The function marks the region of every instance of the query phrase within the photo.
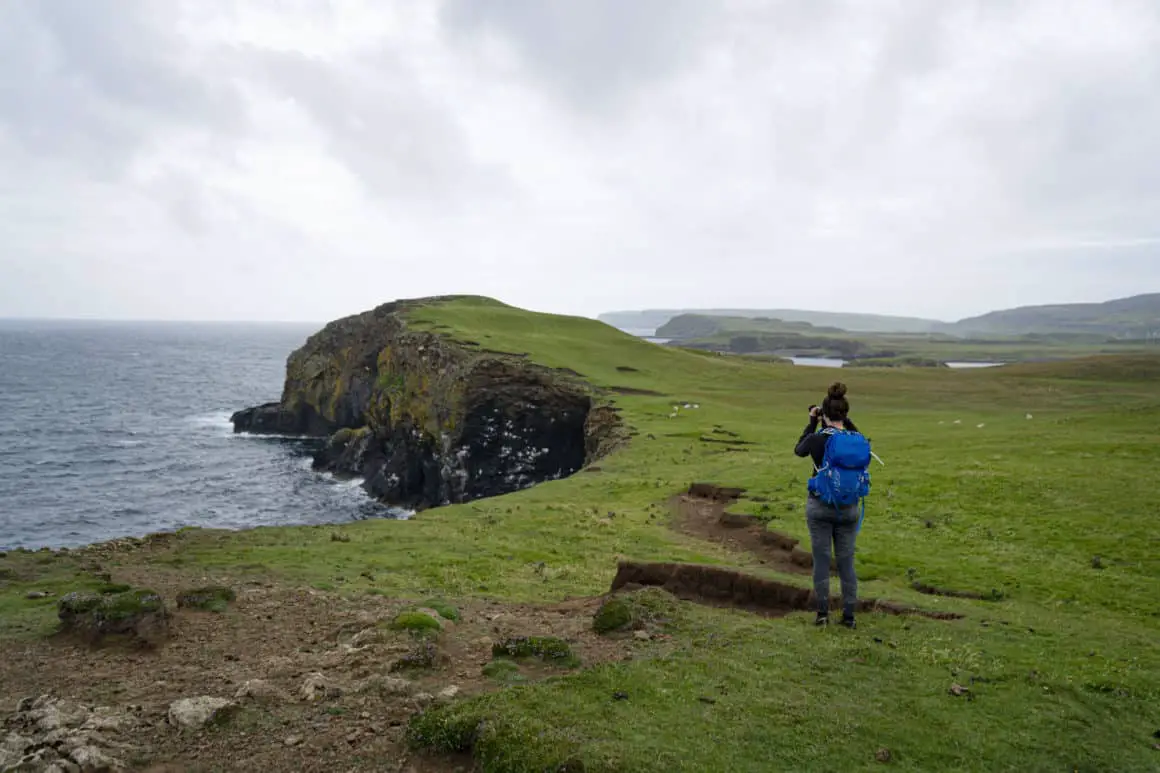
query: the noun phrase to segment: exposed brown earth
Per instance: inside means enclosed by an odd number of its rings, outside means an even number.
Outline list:
[[[18,704],[31,705],[38,696],[49,696],[40,702],[99,709],[93,716],[132,717],[116,730],[104,731],[98,748],[129,770],[168,771],[252,770],[449,772],[472,770],[470,759],[415,756],[403,744],[405,724],[413,714],[434,703],[458,699],[499,687],[481,672],[492,659],[492,644],[519,636],[553,636],[567,641],[584,666],[628,657],[633,642],[598,636],[590,627],[600,599],[582,599],[548,607],[475,602],[460,609],[460,622],[445,621],[435,640],[434,668],[400,669],[394,666],[419,646],[413,634],[391,629],[390,623],[405,604],[372,596],[349,599],[329,593],[253,584],[242,589],[225,614],[174,608],[166,642],[151,648],[113,644],[95,647],[73,636],[5,642],[0,667],[0,743],[8,732],[36,733]],[[171,709],[176,701],[205,697],[231,703],[223,721],[204,728],[177,728]],[[121,582],[148,583],[172,606],[179,588],[174,579],[142,568],[117,577]],[[521,677],[533,680],[562,671],[549,665],[520,663]]]
[[[694,564],[625,562],[620,563],[612,585],[612,592],[643,587],[659,587],[682,599],[717,606],[731,607],[772,616],[779,616],[796,611],[813,610],[811,590],[741,572],[731,568]],[[858,611],[877,612],[904,615],[911,614],[943,620],[961,619],[962,615],[946,612],[928,611],[874,599],[863,599],[858,602]],[[840,598],[833,598],[830,603],[835,609],[840,608]]]
[[[719,486],[707,483],[694,483],[687,492],[674,498],[672,504],[675,511],[673,525],[678,531],[702,539],[720,544],[732,551],[749,553],[771,568],[792,574],[807,574],[812,571],[813,561],[811,552],[799,546],[799,541],[792,536],[767,528],[764,522],[754,516],[728,512],[726,508],[744,493],[743,489]],[[837,567],[831,561],[831,571]]]

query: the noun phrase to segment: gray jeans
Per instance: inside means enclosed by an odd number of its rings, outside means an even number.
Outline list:
[[[856,531],[860,510],[858,505],[837,509],[810,496],[807,500],[806,515],[812,550],[815,599],[819,613],[829,611],[831,549],[832,544],[841,585],[843,613],[853,617],[857,600],[857,580],[854,565]]]

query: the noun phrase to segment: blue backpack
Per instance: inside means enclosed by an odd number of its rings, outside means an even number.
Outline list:
[[[808,489],[823,502],[838,508],[847,507],[861,501],[862,509],[858,524],[859,531],[865,515],[865,498],[870,492],[870,478],[869,467],[872,457],[870,441],[860,433],[843,430],[826,429],[822,432],[828,436],[822,465],[814,477],[809,480]]]

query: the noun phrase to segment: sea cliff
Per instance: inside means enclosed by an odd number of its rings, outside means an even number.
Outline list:
[[[418,509],[499,495],[543,481],[570,475],[617,444],[621,422],[612,408],[600,405],[595,390],[576,375],[534,364],[515,354],[489,351],[470,341],[457,341],[439,331],[408,326],[407,313],[420,306],[456,300],[448,297],[393,302],[328,324],[289,356],[282,399],[236,412],[231,419],[236,432],[315,436],[328,440],[313,462],[316,469],[364,479],[368,492],[388,504]]]

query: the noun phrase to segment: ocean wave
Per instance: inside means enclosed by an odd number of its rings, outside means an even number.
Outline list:
[[[186,417],[185,422],[193,426],[216,429],[228,429],[231,433],[233,430],[233,426],[230,418],[232,414],[229,412],[214,412],[214,413],[198,415]]]
[[[409,511],[386,507],[368,494],[359,478],[325,479],[312,468],[312,453],[324,438],[233,433],[229,407],[251,405],[283,386],[286,354],[301,343],[301,331],[256,334],[193,326],[176,341],[164,331],[149,329],[65,332],[46,341],[21,338],[29,357],[6,360],[0,372],[0,393],[11,398],[0,423],[0,551],[9,547],[74,546],[188,526],[236,528],[348,522],[373,518],[409,517]]]
[[[324,439],[317,436],[296,434],[264,433],[257,433],[245,431],[236,433],[236,437],[248,439],[265,440],[319,441]]]

